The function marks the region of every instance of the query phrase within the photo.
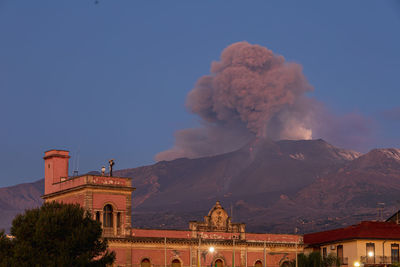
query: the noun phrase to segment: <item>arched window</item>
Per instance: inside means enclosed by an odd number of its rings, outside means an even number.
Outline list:
[[[282,267],[289,267],[290,265],[288,261],[286,261],[282,263],[281,266]]]
[[[103,213],[103,223],[104,227],[113,227],[113,209],[111,205],[109,204],[108,204],[104,206]]]
[[[217,259],[215,262],[215,267],[223,267],[223,261],[221,259]]]
[[[150,267],[150,260],[146,258],[142,260],[140,266],[141,267]]]
[[[178,259],[174,259],[172,262],[172,266],[170,267],[181,267],[181,263]]]
[[[257,267],[262,267],[262,262],[259,260],[256,261],[254,266]]]
[[[119,211],[117,214],[117,228],[120,228],[121,226],[121,214]]]

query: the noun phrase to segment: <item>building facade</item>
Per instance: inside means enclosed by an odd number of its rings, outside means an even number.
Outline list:
[[[90,175],[85,175],[73,177],[68,177],[68,170],[69,152],[64,150],[50,150],[45,153],[45,193],[43,197],[44,201],[56,201],[66,203],[78,203],[92,214],[94,219],[102,223],[103,236],[108,239],[110,250],[116,251],[116,259],[115,266],[158,267],[201,267],[205,266],[226,267],[272,267],[287,266],[289,261],[293,260],[298,252],[303,252],[302,237],[297,235],[246,233],[245,224],[231,222],[231,219],[218,201],[201,222],[189,222],[189,230],[136,229],[131,227],[132,218],[131,214],[133,186],[131,178]]]
[[[314,233],[304,235],[305,251],[320,251],[321,255],[326,256],[331,253],[340,259],[342,265],[353,266],[387,266],[393,264],[399,263],[400,225],[390,222],[365,221],[358,224],[343,228],[333,230]]]

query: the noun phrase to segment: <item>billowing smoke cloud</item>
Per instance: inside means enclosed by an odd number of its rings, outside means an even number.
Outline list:
[[[256,45],[251,45],[245,42],[240,42],[232,45],[225,49],[221,56],[221,61],[213,63],[211,67],[211,75],[204,76],[199,79],[195,87],[188,95],[187,106],[192,112],[199,115],[204,121],[222,126],[226,124],[242,124],[251,132],[256,135],[265,137],[267,133],[267,123],[274,115],[283,110],[294,106],[299,98],[306,92],[312,90],[302,73],[302,68],[299,64],[286,62],[282,56],[275,55],[267,48]]]
[[[220,61],[211,63],[211,74],[201,77],[188,95],[186,105],[189,110],[201,118],[201,127],[177,131],[175,135],[176,141],[173,148],[155,155],[156,160],[170,160],[181,157],[187,157],[192,158],[228,152],[239,148],[254,137],[265,137],[273,139],[312,139],[312,127],[317,124],[315,114],[320,105],[318,102],[305,96],[305,93],[314,90],[303,75],[301,65],[286,61],[282,56],[274,54],[270,49],[257,45],[252,45],[246,42],[238,42],[229,46],[222,52]]]

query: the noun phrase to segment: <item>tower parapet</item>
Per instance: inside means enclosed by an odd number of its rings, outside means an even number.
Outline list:
[[[120,237],[125,236],[130,236],[131,226],[131,208],[132,192],[136,189],[132,187],[132,179],[127,177],[114,177],[98,175],[85,175],[68,177],[68,168],[69,152],[64,150],[51,150],[46,152],[44,157],[45,163],[45,194],[41,197],[46,201],[53,201],[78,204],[91,213],[94,219],[102,223],[103,231],[103,235],[109,237],[116,236]]]

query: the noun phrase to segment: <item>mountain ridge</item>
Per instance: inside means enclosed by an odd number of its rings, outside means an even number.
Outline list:
[[[273,141],[265,139],[255,139],[238,150],[223,154],[194,159],[182,158],[169,161],[161,161],[151,165],[115,171],[115,176],[133,177],[133,186],[137,188],[133,195],[133,226],[152,228],[187,228],[189,220],[199,220],[218,199],[222,202],[226,209],[234,211],[234,220],[246,223],[248,231],[291,233],[296,228],[303,232],[328,229],[353,223],[359,220],[376,218],[376,202],[386,202],[385,214],[389,215],[397,208],[395,198],[400,192],[400,149],[395,148],[381,149],[374,149],[365,154],[336,147],[321,139],[293,141],[289,140]],[[9,214],[0,220],[0,228],[9,228],[12,216],[24,210],[42,204],[40,197],[44,190],[43,179],[35,182],[0,189],[0,208]]]

